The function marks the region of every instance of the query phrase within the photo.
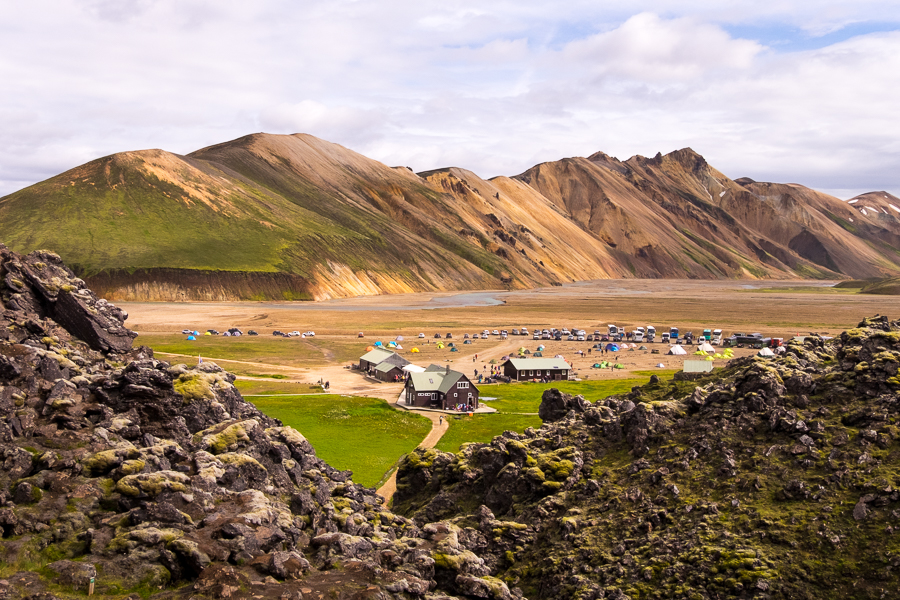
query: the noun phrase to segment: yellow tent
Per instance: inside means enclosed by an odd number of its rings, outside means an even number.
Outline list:
[[[213,335],[208,331],[204,333],[204,335],[209,336]]]
[[[438,349],[443,349],[445,347],[444,344],[440,343],[436,345]]]
[[[420,352],[419,349],[414,347],[411,351],[413,353],[418,353]]]

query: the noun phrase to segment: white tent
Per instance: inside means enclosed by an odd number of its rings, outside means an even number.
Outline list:
[[[769,357],[775,356],[775,353],[769,348],[767,347],[762,349],[758,352],[758,356]]]
[[[421,373],[426,371],[426,369],[420,366],[413,364],[409,364],[402,367],[402,370],[409,373]]]
[[[665,368],[665,365],[663,363],[659,363],[655,366],[657,366],[657,368]]]
[[[396,344],[395,347],[395,349],[402,350],[403,348],[400,344]]]
[[[398,335],[396,338],[397,341],[404,341],[404,337],[402,335]]]
[[[681,346],[675,345],[671,346],[667,354],[672,355],[683,355],[687,354],[686,350]]]
[[[715,352],[715,348],[707,342],[704,342],[699,346],[698,350],[701,350],[709,353],[713,353]]]

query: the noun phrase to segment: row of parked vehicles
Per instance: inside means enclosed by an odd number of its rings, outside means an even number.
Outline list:
[[[245,335],[255,336],[260,334],[254,330],[247,331],[246,334],[238,328],[231,328],[221,333],[217,330],[213,329],[208,329],[203,335],[234,337]],[[200,335],[199,332],[189,329],[185,329],[180,333],[187,335]]]
[[[260,334],[254,330],[249,330],[245,333],[238,328],[231,328],[221,333],[214,329],[208,329],[203,335],[234,337],[238,337],[243,335],[256,336]],[[303,333],[298,331],[286,332],[276,330],[271,333],[275,336],[292,337],[314,337],[316,332],[310,331]],[[198,331],[188,329],[184,329],[181,334],[190,335],[200,335]]]

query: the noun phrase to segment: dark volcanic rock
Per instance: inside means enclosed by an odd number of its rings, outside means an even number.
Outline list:
[[[578,413],[584,412],[590,404],[584,400],[583,396],[573,396],[561,392],[554,387],[544,391],[542,397],[542,401],[539,408],[539,415],[543,422],[552,422],[557,421],[565,417],[570,411],[574,411]]]
[[[394,508],[423,526],[439,517],[451,524],[443,535],[463,541],[493,576],[532,598],[879,598],[900,588],[900,561],[890,549],[900,515],[900,457],[895,450],[900,433],[900,321],[867,319],[835,340],[812,339],[787,344],[785,355],[771,359],[756,357],[733,360],[722,370],[689,382],[656,382],[623,396],[588,402],[548,389],[541,404],[542,428],[520,435],[507,433],[486,444],[468,444],[455,454],[417,449],[399,466]],[[446,581],[453,572],[457,589],[475,597],[488,592],[478,573],[461,571],[461,565],[475,564],[440,546],[435,556],[437,581]]]
[[[300,433],[257,411],[233,386],[234,377],[211,362],[192,368],[156,360],[151,349],[130,347],[135,334],[124,327],[125,313],[95,296],[52,254],[41,252],[22,257],[0,245],[0,527],[2,559],[11,572],[37,564],[48,564],[40,571],[21,570],[0,584],[3,599],[50,597],[49,583],[83,592],[93,576],[99,594],[118,597],[150,589],[171,597],[247,598],[258,597],[415,598],[428,593],[453,594],[462,589],[491,590],[492,597],[506,597],[505,585],[435,580],[433,549],[439,541],[423,535],[415,523],[386,510],[380,497],[316,457],[314,449]],[[475,556],[458,540],[453,551]]]

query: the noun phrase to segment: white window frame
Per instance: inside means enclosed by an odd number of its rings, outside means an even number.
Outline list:
[[[467,389],[469,386],[469,382],[458,382],[457,384],[457,388],[460,389]]]

